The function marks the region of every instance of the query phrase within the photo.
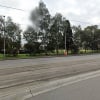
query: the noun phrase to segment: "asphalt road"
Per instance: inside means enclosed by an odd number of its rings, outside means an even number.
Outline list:
[[[0,69],[8,68],[12,68],[26,66],[30,66],[44,64],[58,63],[69,62],[73,61],[77,61],[77,62],[81,60],[85,60],[86,61],[94,59],[100,59],[100,54],[93,54],[95,55],[91,55],[79,56],[75,56],[63,57],[59,57],[45,58],[30,59],[24,59],[14,60],[10,60],[0,61]]]
[[[98,54],[99,55],[94,55],[80,56],[62,57],[49,58],[31,59],[12,60],[0,61],[0,89],[13,86],[21,85],[33,82],[39,80],[44,80],[53,78],[57,78],[62,76],[66,76],[83,72],[94,70],[100,69],[100,55]]]
[[[50,91],[44,92],[32,97],[29,99],[26,100],[100,100],[100,73],[99,71],[99,75],[95,76],[97,75],[94,76],[94,75],[84,79],[85,78],[81,79],[76,80],[78,79],[75,80],[77,81],[73,81],[70,83],[68,84],[67,82],[65,85],[58,88],[52,90],[52,88]]]
[[[39,84],[42,82],[47,82],[52,80],[50,79],[54,79],[54,80],[63,78],[67,76],[69,76],[86,72],[90,71],[99,70],[100,68],[100,54],[98,54],[94,55],[78,56],[62,57],[46,58],[30,59],[12,60],[0,61],[0,100],[24,100],[17,98],[24,95],[24,92],[28,91],[29,94],[30,92],[30,87],[34,88],[34,87],[37,83],[34,85],[35,82],[39,82]],[[26,92],[25,96],[27,94]],[[44,100],[46,100],[45,98]],[[49,100],[48,98],[47,100]],[[53,100],[52,98],[51,100]],[[72,100],[71,98],[70,100]],[[4,99],[1,99],[2,98]]]

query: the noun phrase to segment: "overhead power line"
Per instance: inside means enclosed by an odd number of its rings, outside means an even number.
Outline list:
[[[69,21],[70,21],[81,23],[86,24],[90,24],[92,23],[81,21],[77,20],[69,19]]]
[[[29,12],[23,9],[13,7],[7,6],[0,4],[0,8],[1,7],[7,8],[20,11],[25,12]],[[87,24],[91,24],[91,23],[83,21],[77,20],[69,19],[69,21],[78,22],[78,23]],[[100,26],[99,24],[98,26]],[[20,23],[20,25],[21,25],[21,24]],[[25,24],[24,23],[24,25],[25,25]]]
[[[0,4],[0,8],[1,7],[12,9],[21,11],[25,12],[29,12],[27,11],[26,10],[13,7],[7,6]],[[77,20],[70,19],[72,20],[69,21],[80,22],[78,23],[90,24],[90,23]]]
[[[22,11],[26,12],[26,10],[21,9],[8,6],[2,5],[0,3],[0,7],[2,7],[12,9]]]

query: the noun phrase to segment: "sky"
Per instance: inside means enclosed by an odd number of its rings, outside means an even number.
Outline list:
[[[52,16],[56,14],[57,13],[61,13],[65,18],[70,20],[72,26],[73,25],[80,25],[85,27],[85,26],[97,24],[98,25],[100,25],[100,0],[43,0],[43,1],[46,5],[46,6],[49,10],[49,11]],[[23,11],[17,10],[6,8],[0,6],[0,15],[11,16],[14,22],[18,23],[20,24],[22,29],[25,30],[30,23],[30,20],[29,19],[31,11],[36,7],[37,7],[40,0],[0,0],[0,5],[2,5],[16,8],[21,9],[25,10]]]

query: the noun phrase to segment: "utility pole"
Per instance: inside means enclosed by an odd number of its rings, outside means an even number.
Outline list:
[[[68,22],[64,17],[63,21],[64,20],[63,24],[64,26],[64,47],[65,51],[64,49],[64,55],[67,55],[67,45],[66,47],[67,43],[66,44],[67,40],[67,36],[66,38],[67,32]]]
[[[3,16],[4,20],[3,32],[4,40],[4,58],[6,53],[5,44],[5,16]]]
[[[66,47],[66,31],[65,34],[65,53],[67,48]]]

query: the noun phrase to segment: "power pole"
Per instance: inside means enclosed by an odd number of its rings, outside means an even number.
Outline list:
[[[66,31],[65,34],[65,53],[67,48],[66,47]]]
[[[67,45],[66,41],[67,43],[67,38],[66,40],[67,36],[66,38],[67,32],[67,28],[68,24],[67,26],[67,21],[68,20],[64,19],[64,24],[63,22],[64,26],[64,36],[65,34],[64,39],[64,46],[65,48],[64,55],[67,55],[67,48],[66,43]]]
[[[6,53],[5,44],[6,44],[5,41],[5,16],[3,16],[4,20],[4,27],[3,31],[4,39],[4,58]]]

